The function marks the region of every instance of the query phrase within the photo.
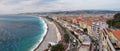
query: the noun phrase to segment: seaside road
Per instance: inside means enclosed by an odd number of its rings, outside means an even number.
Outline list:
[[[48,26],[48,31],[46,35],[46,36],[43,41],[38,47],[38,49],[37,47],[35,51],[44,51],[42,50],[47,49],[48,45],[48,42],[53,42],[57,43],[57,33],[56,28],[57,28],[53,22],[51,22],[48,20],[44,18],[44,19]]]

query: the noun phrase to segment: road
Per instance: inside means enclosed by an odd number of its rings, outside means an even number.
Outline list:
[[[66,30],[70,37],[70,50],[68,51],[78,51],[77,46],[75,43],[75,42],[72,41],[77,40],[79,42],[76,38],[77,37],[73,36],[71,32],[67,29]]]
[[[70,37],[70,42],[69,40],[70,46],[69,47],[69,51],[78,51],[78,49],[76,43],[72,41],[77,40],[78,42],[78,44],[80,44],[79,40],[73,35],[72,34],[66,27],[66,30],[67,32]],[[63,25],[59,23],[61,26]],[[55,23],[58,25],[56,22]],[[59,27],[58,26],[58,28],[59,28]],[[61,30],[62,30],[62,29],[61,28]]]
[[[77,40],[75,36],[74,37],[68,29],[66,29],[67,32],[70,37],[70,42],[69,40],[70,46],[69,47],[69,51],[77,51],[77,46],[73,44],[76,44],[72,41],[74,40]],[[57,24],[59,23],[54,22],[58,27],[61,31],[63,31],[61,27],[60,26],[61,24],[59,22],[60,25]]]
[[[76,39],[77,38],[73,35],[72,34],[67,28],[66,30],[70,37],[70,42],[69,51],[78,51],[78,49],[74,42],[73,41],[73,40],[77,40],[79,43],[77,44],[81,44],[80,43],[79,41],[80,40]],[[94,51],[99,51],[97,50],[98,48],[98,41],[97,40],[93,40],[95,39],[86,33],[81,31],[82,34],[87,34],[85,35],[89,36],[90,40],[91,38],[92,44],[92,50],[95,49],[97,49]],[[60,29],[62,30],[61,27]],[[56,23],[56,22],[55,21],[55,23]],[[59,27],[58,26],[58,28],[59,28]]]

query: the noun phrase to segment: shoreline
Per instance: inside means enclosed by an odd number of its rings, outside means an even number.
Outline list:
[[[44,31],[41,37],[36,44],[32,47],[30,51],[36,51],[43,42],[45,38],[48,33],[48,27],[49,29],[48,25],[44,19],[45,18],[39,17],[39,19],[42,19],[44,24],[44,26],[43,26],[45,30]]]
[[[44,37],[43,41],[38,45],[36,49],[33,50],[36,51],[43,51],[48,48],[48,46],[49,42],[58,43],[58,36],[57,35],[58,33],[56,28],[57,28],[55,24],[53,23],[55,22],[52,22],[45,18],[42,19],[46,22],[47,26],[48,24],[48,29],[46,30],[48,30],[45,36]]]
[[[38,18],[43,20],[45,30],[42,36],[34,46],[32,47],[30,51],[42,51],[48,48],[48,47],[49,42],[57,43],[61,40],[61,36],[59,31],[57,27],[54,22],[51,22],[45,18],[37,16],[35,17],[39,17]]]

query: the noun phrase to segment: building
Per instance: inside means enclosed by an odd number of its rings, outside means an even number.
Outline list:
[[[90,51],[91,43],[91,42],[90,38],[86,35],[82,35],[83,39],[82,43],[79,49],[79,51]]]
[[[111,34],[112,36],[111,31],[110,29],[104,29],[100,31],[100,42],[99,43],[100,47],[100,51],[116,51],[116,49],[114,47],[112,42],[111,41],[110,36]]]
[[[112,30],[112,31],[109,37],[110,37],[110,39],[113,45],[116,50],[116,51],[120,51],[120,30]]]

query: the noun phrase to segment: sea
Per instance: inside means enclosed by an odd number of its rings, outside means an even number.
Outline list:
[[[47,29],[47,25],[44,20],[40,17],[34,16],[22,16],[18,15],[20,16],[16,15],[5,15],[3,16],[4,15],[0,16],[0,51],[33,51],[43,39],[44,35],[45,36]]]

